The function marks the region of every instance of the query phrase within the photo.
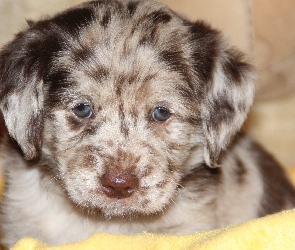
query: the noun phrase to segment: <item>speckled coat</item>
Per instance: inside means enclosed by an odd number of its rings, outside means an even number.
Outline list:
[[[2,49],[0,56],[0,104],[8,132],[14,141],[3,137],[1,147],[1,163],[6,179],[6,187],[1,209],[2,244],[8,248],[23,236],[34,237],[52,245],[67,243],[84,239],[96,232],[131,234],[144,231],[181,234],[216,228],[244,221],[293,207],[295,203],[295,192],[281,168],[263,149],[244,134],[239,132],[253,101],[255,75],[250,65],[243,59],[243,55],[228,45],[222,35],[203,22],[190,22],[159,3],[144,1],[120,1],[110,0],[84,3],[56,15],[36,22],[29,22],[29,26]]]

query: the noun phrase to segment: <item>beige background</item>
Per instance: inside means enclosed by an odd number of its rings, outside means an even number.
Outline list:
[[[245,52],[256,66],[258,73],[258,79],[256,83],[256,100],[246,124],[245,129],[259,141],[286,166],[295,166],[295,28],[295,0],[289,0],[189,0],[159,0],[191,19],[203,19],[224,32],[231,43]],[[51,14],[72,5],[82,2],[82,0],[0,0],[0,46],[12,38],[14,34],[26,26],[25,19],[31,19],[35,20],[45,15]]]

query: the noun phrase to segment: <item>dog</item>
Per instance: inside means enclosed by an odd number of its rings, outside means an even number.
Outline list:
[[[64,244],[85,239],[97,232],[132,234],[145,231],[180,235],[222,227],[234,223],[238,223],[295,207],[295,191],[280,165],[255,142],[240,129],[253,102],[255,72],[239,51],[229,46],[221,33],[202,21],[191,22],[159,3],[147,1],[100,0],[84,3],[36,22],[29,22],[27,29],[21,32],[0,51],[0,105],[9,135],[1,139],[1,160],[6,182],[1,209],[2,245],[8,248],[15,244],[21,237],[33,237],[52,245]]]

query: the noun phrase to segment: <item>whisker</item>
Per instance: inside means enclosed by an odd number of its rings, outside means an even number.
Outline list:
[[[183,189],[189,196],[192,201],[195,202],[195,200],[189,191],[190,190],[186,190],[188,189],[186,188],[182,185],[178,183],[177,183],[173,180],[170,178],[169,179],[170,181],[176,184],[177,184],[177,186]]]

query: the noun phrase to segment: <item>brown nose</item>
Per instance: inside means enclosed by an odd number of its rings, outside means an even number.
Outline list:
[[[116,174],[108,173],[102,176],[101,181],[101,185],[102,183],[104,193],[111,198],[115,198],[120,199],[130,197],[137,187],[138,181],[135,175],[123,173]]]

